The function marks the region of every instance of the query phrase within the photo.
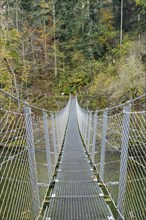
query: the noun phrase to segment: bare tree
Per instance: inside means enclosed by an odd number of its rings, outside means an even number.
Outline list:
[[[123,38],[123,6],[124,0],[121,0],[121,20],[120,33],[120,48],[122,46]]]
[[[53,20],[54,34],[54,67],[55,77],[56,77],[58,73],[57,70],[57,55],[56,51],[57,53],[56,42],[55,30],[56,20],[56,16],[55,7],[54,0],[53,0],[52,4],[53,3],[52,7],[53,5]]]

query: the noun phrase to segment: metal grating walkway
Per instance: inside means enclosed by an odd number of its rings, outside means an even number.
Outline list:
[[[102,192],[98,184],[94,179],[94,172],[84,148],[78,129],[76,115],[76,104],[73,98],[71,106],[71,110],[68,127],[67,128],[66,136],[60,163],[57,175],[55,180],[55,184],[51,198],[49,204],[45,208],[43,220],[101,220],[114,219],[108,206],[102,196]]]

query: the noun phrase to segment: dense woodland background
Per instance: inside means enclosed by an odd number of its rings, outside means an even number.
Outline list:
[[[121,0],[34,0],[1,0],[0,7],[0,55],[0,87],[19,98],[44,108],[53,109],[60,109],[64,104],[68,98],[69,93],[78,94],[80,101],[84,107],[92,109],[103,108],[106,106],[124,102],[129,99],[134,98],[144,93],[145,87],[146,57],[146,0],[123,0],[123,16],[122,37],[120,43],[121,15]]]

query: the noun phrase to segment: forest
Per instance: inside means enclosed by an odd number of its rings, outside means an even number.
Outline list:
[[[145,89],[146,55],[146,0],[45,0],[1,0],[0,9],[0,88],[21,99],[38,106],[56,110],[61,108],[66,102],[70,93],[78,95],[80,101],[85,108],[96,109],[103,108],[127,101],[129,99],[135,98],[143,94]]]
[[[145,204],[145,191],[146,145],[145,140],[146,128],[145,124],[146,112],[146,0],[0,0],[0,164],[1,168],[0,205],[0,220],[77,220],[99,220],[103,219],[112,220],[122,219],[129,220],[145,220],[146,213]]]

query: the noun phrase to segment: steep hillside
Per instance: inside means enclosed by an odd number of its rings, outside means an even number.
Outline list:
[[[69,93],[78,94],[80,101],[85,107],[89,107],[93,109],[100,108],[120,102],[123,102],[130,98],[134,98],[144,93],[145,88],[144,79],[144,75],[146,68],[146,7],[145,0],[125,0],[123,4],[120,0],[105,1],[87,0],[58,0],[54,1],[44,0],[31,1],[23,0],[19,1],[15,0],[8,1],[2,0],[0,8],[1,18],[0,37],[1,54],[0,63],[0,88],[1,88],[22,99],[40,106],[41,107],[58,109],[62,107],[66,101]]]

